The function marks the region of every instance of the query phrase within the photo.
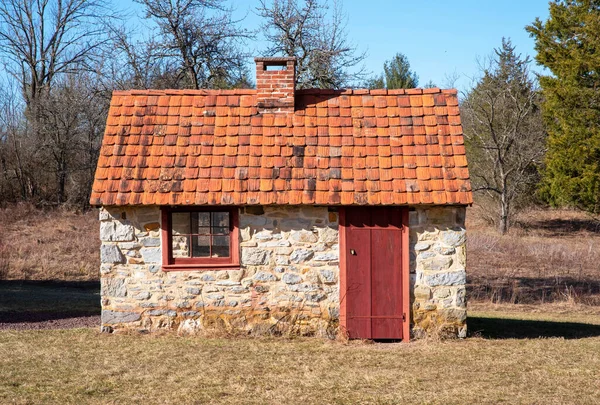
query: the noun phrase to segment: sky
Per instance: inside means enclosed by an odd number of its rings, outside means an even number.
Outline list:
[[[359,51],[366,51],[368,56],[364,63],[368,71],[379,74],[383,71],[383,63],[399,52],[407,56],[413,70],[417,73],[421,87],[430,81],[440,87],[447,87],[451,76],[459,77],[453,84],[461,91],[469,90],[478,74],[478,61],[492,54],[493,50],[501,45],[502,37],[510,38],[515,46],[518,53],[535,57],[534,42],[524,28],[538,17],[544,20],[548,18],[548,0],[422,0],[418,1],[398,0],[343,0],[343,7],[348,17],[347,34],[349,40],[356,45]],[[232,0],[236,18],[245,17],[242,24],[246,27],[256,29],[260,24],[260,18],[254,13],[258,0]],[[128,0],[112,0],[122,6],[128,6],[133,13],[140,9]],[[264,47],[264,42],[258,40],[248,46],[258,50]]]

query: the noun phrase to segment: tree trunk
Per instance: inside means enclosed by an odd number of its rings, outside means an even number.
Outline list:
[[[509,228],[509,215],[510,209],[508,199],[505,192],[501,194],[500,209],[500,220],[498,225],[498,229],[499,233],[503,235],[506,234]]]

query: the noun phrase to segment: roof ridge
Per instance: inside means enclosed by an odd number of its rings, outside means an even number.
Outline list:
[[[435,88],[385,89],[365,89],[361,88],[353,89],[320,89],[316,88],[306,89],[296,89],[296,95],[406,95],[441,94],[457,95],[457,89],[443,89],[435,87]],[[114,90],[112,95],[123,96],[152,95],[190,95],[194,96],[211,95],[252,95],[256,94],[256,89],[132,89],[130,90]]]
[[[156,89],[135,89],[130,90],[113,90],[113,96],[125,96],[148,95],[189,95],[193,96],[212,95],[252,95],[256,94],[256,89],[164,89],[160,90]]]

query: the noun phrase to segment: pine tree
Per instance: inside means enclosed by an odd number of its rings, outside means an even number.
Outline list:
[[[545,135],[539,105],[539,94],[529,72],[530,58],[521,58],[509,40],[503,39],[501,48],[496,49],[487,66],[482,67],[482,77],[467,95],[461,106],[466,146],[474,190],[479,192],[495,203],[496,208],[492,209],[493,219],[497,223],[499,232],[505,234],[508,230],[511,218],[517,209],[521,207],[537,186],[539,178],[537,169],[544,156]],[[495,205],[486,204],[487,208]]]
[[[384,62],[383,74],[377,77],[370,79],[367,83],[367,87],[372,88],[402,89],[407,88],[416,88],[418,85],[418,77],[416,73],[410,69],[410,64],[407,57],[403,53],[398,53],[390,60]]]
[[[539,77],[544,97],[544,116],[549,136],[546,163],[542,188],[542,196],[553,205],[560,206],[564,205],[578,207],[594,213],[600,212],[600,0],[556,0],[550,3],[550,16],[544,23],[539,18],[526,29],[536,41],[537,62],[548,69],[552,74]]]

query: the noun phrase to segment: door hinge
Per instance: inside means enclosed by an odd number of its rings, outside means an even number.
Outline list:
[[[405,322],[406,322],[406,315],[404,312],[402,315],[402,321]]]

